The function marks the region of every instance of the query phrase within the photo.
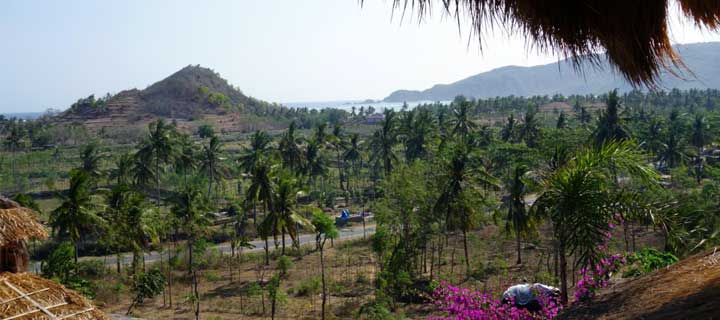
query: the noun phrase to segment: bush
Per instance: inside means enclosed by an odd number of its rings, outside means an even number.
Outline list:
[[[144,273],[137,273],[133,278],[132,287],[132,291],[135,295],[135,296],[131,305],[127,312],[129,314],[134,306],[140,303],[143,303],[145,299],[153,298],[164,291],[166,282],[164,274],[158,268],[154,268],[149,271]]]
[[[104,276],[107,272],[107,268],[102,260],[96,259],[87,260],[79,261],[77,265],[78,275],[84,277],[88,277],[99,278]]]
[[[295,288],[290,288],[289,292],[297,296],[311,296],[315,295],[319,293],[321,289],[321,280],[319,276],[313,276],[315,277],[306,278],[302,280]]]
[[[628,257],[628,264],[632,265],[629,270],[623,273],[623,277],[633,277],[648,273],[671,265],[677,262],[678,258],[670,252],[661,252],[655,249],[647,247],[641,250]]]
[[[204,275],[205,279],[209,282],[216,282],[221,280],[222,278],[220,274],[214,271],[208,271],[204,273]]]
[[[285,278],[287,276],[289,269],[293,268],[293,263],[291,259],[284,255],[278,258],[277,263],[277,268],[279,272],[281,278]]]

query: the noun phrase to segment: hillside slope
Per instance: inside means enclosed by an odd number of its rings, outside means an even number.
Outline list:
[[[575,94],[599,94],[617,88],[624,92],[633,88],[620,77],[612,72],[611,68],[606,64],[600,68],[590,66],[583,68],[583,73],[577,73],[566,59],[557,63],[530,67],[508,66],[481,73],[450,84],[439,84],[423,91],[397,90],[383,100],[386,102],[421,101],[438,101],[451,100],[456,96],[461,94],[468,97],[483,98],[514,95],[518,96],[551,95],[558,93],[566,95]],[[710,42],[684,45],[679,45],[675,47],[690,70],[694,72],[696,78],[685,74],[684,79],[666,73],[661,75],[661,87],[682,89],[701,88],[720,88],[720,62],[717,58],[717,54],[720,50],[720,42]]]
[[[142,90],[134,89],[122,91],[117,94],[98,99],[91,97],[81,99],[64,112],[56,117],[56,122],[70,122],[93,126],[118,126],[148,121],[160,117],[171,118],[179,120],[189,120],[220,115],[230,114],[234,117],[244,115],[263,108],[273,108],[277,105],[252,98],[245,95],[238,89],[234,87],[213,70],[203,67],[190,65],[159,81]]]
[[[593,303],[588,306],[575,305],[563,313],[561,319],[716,319],[720,319],[720,247],[707,252],[693,256],[667,268],[633,279],[622,281],[602,291]]]

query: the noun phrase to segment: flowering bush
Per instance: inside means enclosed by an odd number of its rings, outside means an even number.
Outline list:
[[[560,310],[561,306],[548,297],[543,295],[538,295],[538,300],[543,308],[538,312],[533,313],[527,310],[515,307],[514,303],[504,303],[499,299],[495,299],[489,294],[484,294],[479,292],[453,286],[443,281],[436,287],[433,297],[434,302],[444,311],[448,313],[448,318],[430,318],[434,320],[499,320],[503,319],[514,320],[541,319],[554,319]]]
[[[580,279],[576,285],[576,290],[574,294],[577,301],[585,302],[591,300],[595,295],[596,291],[601,288],[608,286],[611,275],[615,272],[627,262],[625,257],[620,254],[616,254],[612,255],[608,254],[609,250],[607,244],[610,240],[612,236],[611,232],[607,231],[603,243],[597,246],[598,250],[599,259],[591,259],[585,266],[580,269]],[[613,221],[608,224],[610,230],[614,229],[617,225],[624,222],[622,215],[618,213],[614,217]]]

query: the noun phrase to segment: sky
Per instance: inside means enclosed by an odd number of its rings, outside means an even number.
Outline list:
[[[459,29],[456,21],[436,11],[433,17],[420,22],[413,16],[393,13],[391,0],[365,0],[363,7],[357,0],[107,0],[4,0],[0,14],[0,113],[44,111],[48,108],[65,109],[77,99],[91,94],[102,95],[132,88],[142,89],[190,64],[211,68],[247,94],[270,102],[288,102],[381,99],[397,89],[424,89],[438,83],[450,83],[472,75],[506,65],[528,66],[556,62],[558,57],[529,49],[524,39],[508,35],[500,30],[484,35],[482,50],[475,40],[469,38],[467,29]],[[695,29],[693,24],[676,18],[670,23],[674,43],[720,41],[720,34]]]

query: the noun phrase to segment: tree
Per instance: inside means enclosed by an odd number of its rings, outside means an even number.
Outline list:
[[[250,148],[244,148],[243,154],[240,158],[239,161],[240,168],[242,169],[247,173],[252,172],[257,163],[263,158],[267,157],[272,140],[266,132],[258,130],[250,137]]]
[[[78,246],[81,239],[88,229],[103,221],[96,214],[96,206],[93,202],[91,195],[91,180],[89,175],[85,171],[77,170],[73,170],[70,174],[70,186],[66,195],[58,195],[61,204],[52,213],[50,219],[50,224],[59,236],[67,236],[72,243],[75,249],[75,261],[77,264],[78,256]]]
[[[361,147],[360,148],[359,134],[355,133],[351,135],[349,144],[343,155],[343,160],[349,163],[355,174],[359,170],[358,163],[362,160]],[[350,185],[350,178],[348,173],[348,177],[347,182],[349,188]]]
[[[7,149],[9,149],[12,154],[11,168],[13,180],[15,182],[17,182],[16,177],[16,168],[15,163],[16,153],[24,147],[25,143],[24,139],[25,137],[25,133],[21,126],[14,121],[12,121],[10,127],[9,132],[5,139],[4,143]]]
[[[115,168],[110,170],[110,179],[115,179],[117,185],[129,185],[131,181],[134,167],[133,155],[129,153],[121,155],[115,162]]]
[[[586,107],[581,107],[578,116],[577,116],[580,123],[584,126],[590,123],[592,119],[592,115],[588,111]]]
[[[452,135],[458,136],[464,139],[471,133],[475,130],[476,124],[470,120],[469,116],[469,110],[472,102],[466,100],[464,97],[460,96],[454,100],[452,112],[453,112],[453,118],[451,123],[453,127]]]
[[[197,132],[198,136],[201,138],[210,138],[214,136],[215,136],[215,131],[212,125],[208,124],[203,124],[198,127]]]
[[[180,225],[188,238],[187,244],[188,248],[188,269],[190,275],[194,269],[193,251],[195,243],[206,231],[210,223],[209,217],[207,215],[207,211],[210,207],[207,197],[202,193],[199,181],[196,180],[183,186],[175,196],[173,200],[172,212],[180,223]]]
[[[509,194],[504,198],[504,204],[508,211],[506,218],[506,230],[514,233],[516,238],[517,264],[522,264],[521,253],[521,237],[526,235],[533,230],[533,219],[528,213],[526,208],[525,197],[528,191],[527,185],[525,181],[525,176],[528,171],[527,167],[523,165],[516,165],[513,174],[512,179],[508,185],[508,190]]]
[[[325,158],[321,152],[321,146],[317,139],[312,139],[305,145],[305,167],[303,170],[304,174],[310,179],[313,185],[317,184],[316,183],[316,179],[319,175],[321,177],[327,175],[327,166]]]
[[[428,152],[426,145],[431,138],[433,130],[433,124],[431,112],[424,108],[420,108],[410,113],[417,113],[414,119],[405,130],[405,157],[408,162],[412,162],[416,159],[421,158],[426,156]]]
[[[511,113],[507,118],[506,122],[502,129],[501,130],[501,139],[506,142],[514,142],[516,134],[517,128],[517,122],[515,118],[514,119],[514,114]]]
[[[346,145],[344,134],[340,125],[336,124],[333,128],[331,139],[331,144],[336,153],[336,164],[338,171],[338,181],[340,190],[344,189],[342,181],[343,181],[343,174],[342,170],[344,166],[343,160],[341,156]]]
[[[474,225],[476,207],[468,202],[473,198],[483,198],[473,186],[484,186],[497,188],[498,184],[496,179],[486,172],[475,156],[471,153],[470,146],[461,140],[453,149],[449,158],[443,166],[443,174],[441,178],[440,193],[433,207],[434,212],[445,215],[444,225],[446,234],[450,231],[458,229],[462,230],[466,266],[468,273],[470,264],[467,242],[467,233]],[[473,196],[469,194],[473,190]]]
[[[545,175],[541,184],[543,191],[533,205],[533,209],[540,215],[549,217],[552,222],[554,235],[558,243],[558,248],[561,288],[561,302],[567,304],[567,257],[568,253],[575,253],[578,259],[576,263],[587,263],[600,258],[601,253],[598,245],[602,244],[609,229],[615,210],[613,204],[616,199],[611,191],[616,189],[614,175],[622,174],[652,186],[656,183],[658,175],[646,161],[645,156],[637,151],[629,141],[607,143],[600,148],[590,148],[579,151],[561,167]]]
[[[520,139],[524,140],[528,147],[535,147],[538,139],[540,135],[540,124],[537,118],[537,112],[529,107],[527,111],[523,117],[523,122],[520,127],[519,134]]]
[[[386,109],[384,113],[385,117],[380,129],[374,132],[370,140],[371,158],[382,165],[385,175],[390,175],[393,167],[393,162],[397,162],[397,156],[393,149],[397,141],[395,119],[395,113],[390,109]]]
[[[324,245],[325,246],[327,239],[333,239],[338,237],[338,231],[332,219],[319,210],[317,210],[313,213],[313,217],[311,222],[316,234],[316,245],[320,252],[320,264],[322,288],[322,298],[321,319],[325,320],[325,315],[327,296],[327,288],[325,276]]]
[[[296,209],[297,201],[297,197],[300,192],[298,180],[291,173],[285,172],[280,172],[274,179],[274,188],[271,212],[264,218],[273,220],[272,225],[276,226],[273,231],[282,233],[282,255],[285,255],[285,235],[288,234],[291,238],[294,244],[299,245],[298,225],[309,226],[310,222],[301,215]]]
[[[212,136],[208,144],[203,146],[201,157],[201,170],[208,178],[208,195],[212,198],[212,189],[214,182],[223,179],[222,166],[222,156],[223,152],[222,148],[222,144],[217,136]]]
[[[161,269],[154,268],[146,273],[135,274],[132,283],[132,291],[135,295],[125,315],[129,315],[137,304],[143,303],[145,299],[152,298],[158,295],[164,291],[166,281]]]
[[[292,121],[287,130],[283,135],[279,143],[278,149],[284,167],[292,170],[298,172],[303,165],[302,160],[302,152],[300,148],[300,139],[296,135],[296,125],[295,121]]]
[[[93,179],[97,179],[103,174],[100,168],[103,155],[100,154],[99,148],[97,144],[93,142],[86,145],[83,149],[81,155],[81,161],[82,161],[80,169],[84,171]]]
[[[599,148],[606,143],[615,140],[621,140],[629,138],[629,132],[625,125],[623,120],[620,116],[620,102],[617,94],[617,90],[614,90],[609,93],[606,101],[607,107],[600,115],[598,121],[598,125],[594,132],[594,138],[595,146]]]
[[[556,128],[559,129],[563,129],[567,128],[567,117],[565,112],[563,111],[561,111],[558,117],[558,119],[556,123]]]
[[[162,118],[149,124],[149,135],[141,143],[137,152],[138,162],[142,164],[142,168],[152,168],[152,175],[155,179],[156,185],[156,203],[159,207],[160,201],[160,182],[162,165],[168,164],[175,154],[174,145],[174,139],[176,135],[174,127],[167,125]],[[146,171],[148,169],[141,169]]]

